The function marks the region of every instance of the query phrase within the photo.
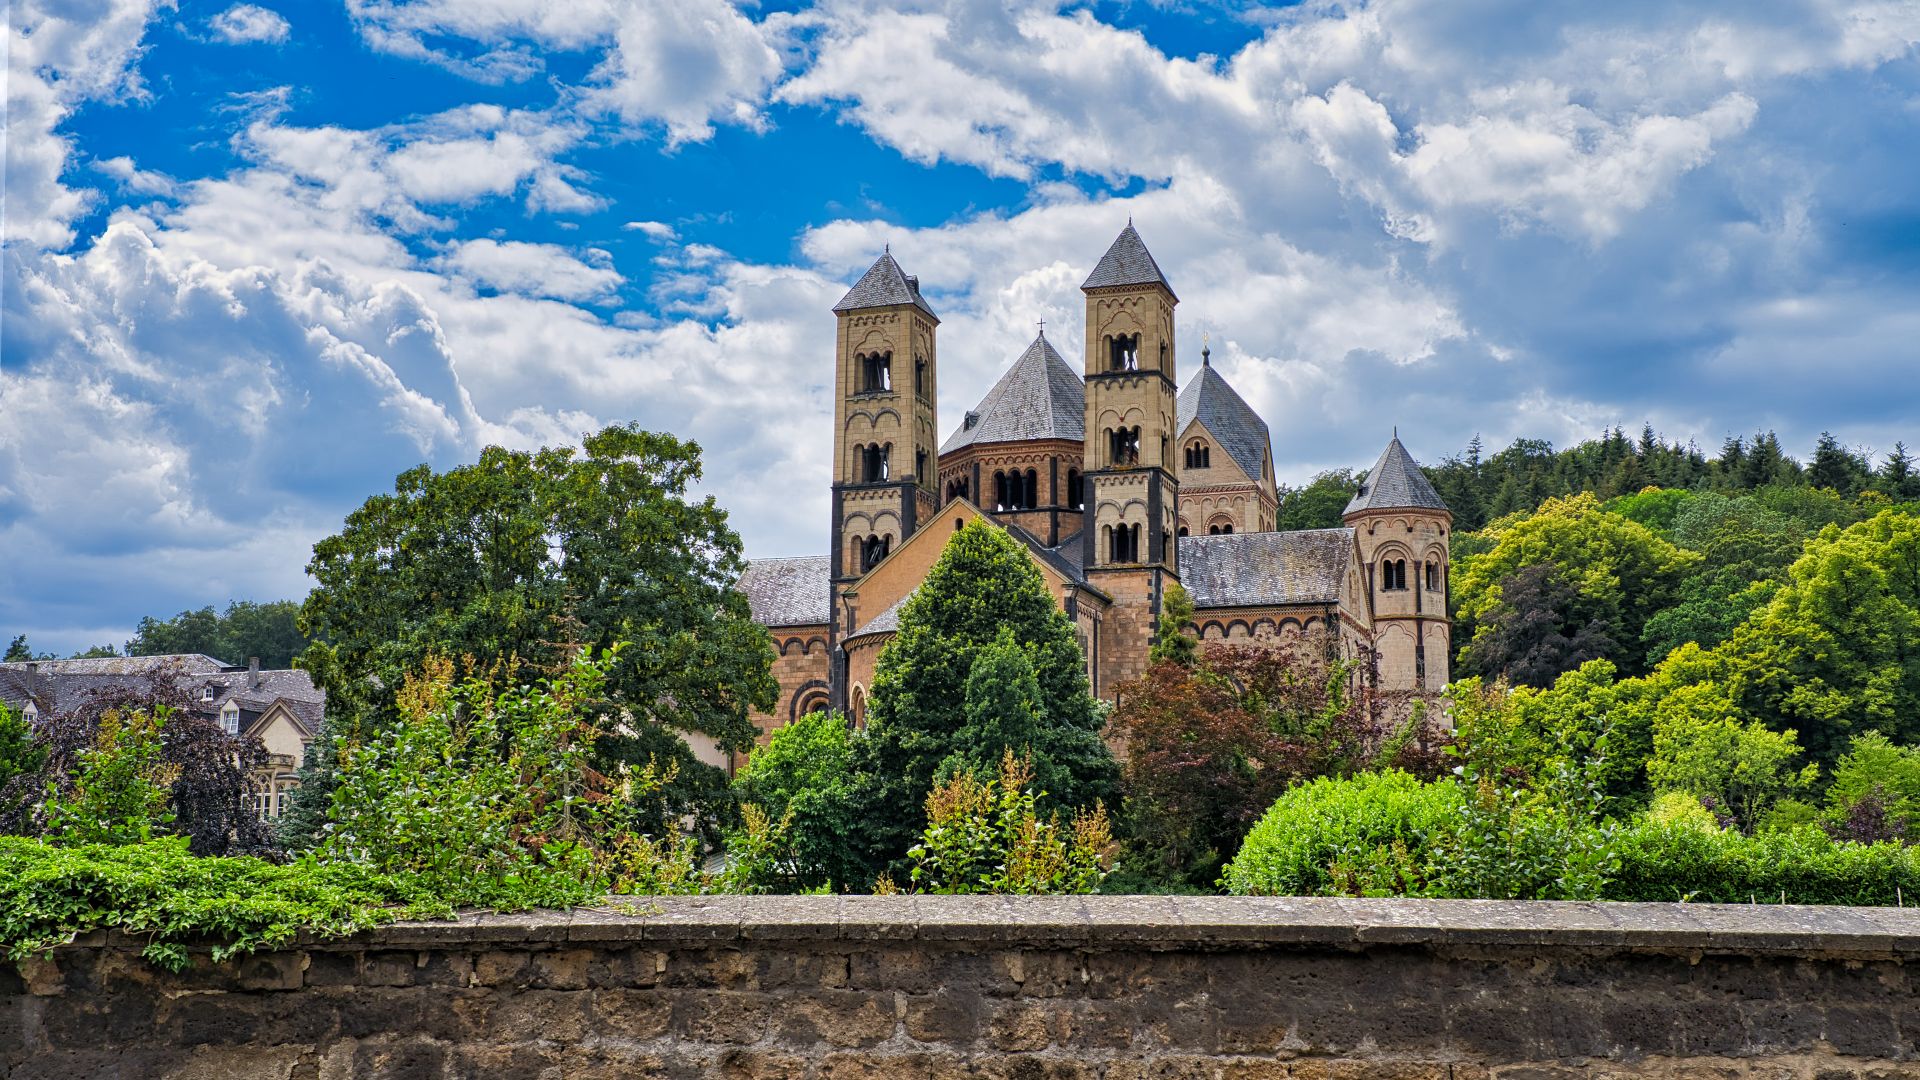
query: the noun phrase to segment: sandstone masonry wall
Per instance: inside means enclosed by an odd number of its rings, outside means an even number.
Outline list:
[[[1920,956],[1920,917],[1907,910],[1661,905],[1196,898],[671,898],[593,910],[401,925],[345,941],[321,942],[171,976],[141,961],[136,939],[103,933],[0,974],[0,1077],[542,1078],[661,1077],[1104,1078],[1417,1078],[1531,1080],[1616,1076],[1854,1078],[1920,1077],[1920,988],[1905,961]]]

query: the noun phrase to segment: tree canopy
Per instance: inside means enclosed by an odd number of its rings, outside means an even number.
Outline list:
[[[194,611],[183,611],[167,621],[145,616],[136,628],[135,636],[125,644],[125,655],[140,656],[200,653],[238,666],[256,657],[266,669],[286,669],[309,644],[298,623],[301,604],[293,600],[263,602],[231,601],[223,613],[210,605]]]
[[[654,761],[674,778],[660,812],[677,813],[725,797],[726,776],[695,758],[683,735],[704,735],[724,750],[745,750],[755,737],[748,710],[772,704],[771,645],[734,585],[744,566],[739,540],[713,499],[688,496],[700,473],[699,448],[670,436],[616,425],[586,438],[584,445],[527,452],[487,447],[476,463],[439,473],[423,465],[398,476],[393,493],[374,496],[348,516],[341,532],[317,543],[308,570],[318,583],[302,607],[299,627],[316,641],[302,660],[329,695],[329,725],[385,726],[395,720],[394,693],[431,656],[449,657],[500,686],[523,685],[562,673],[581,647],[602,653],[619,640],[629,644],[605,673],[604,700],[596,706],[607,729],[596,750],[608,760],[638,764]],[[304,778],[299,798],[309,802],[328,788],[326,750],[315,756],[319,774]]]

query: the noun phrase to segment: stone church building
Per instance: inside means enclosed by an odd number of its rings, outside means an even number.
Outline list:
[[[1346,508],[1342,528],[1276,532],[1278,502],[1268,427],[1202,354],[1198,370],[1182,388],[1177,379],[1174,290],[1129,222],[1083,284],[1086,320],[1078,372],[1042,331],[942,442],[937,411],[939,317],[888,251],[832,309],[837,318],[831,551],[821,556],[754,560],[739,582],[755,616],[773,637],[781,696],[773,714],[755,717],[764,734],[816,708],[840,708],[862,721],[878,654],[898,628],[899,613],[958,527],[987,518],[1024,544],[1065,614],[1077,625],[1095,695],[1111,700],[1120,685],[1144,672],[1164,590],[1177,580],[1196,604],[1194,629],[1203,640],[1291,639],[1319,633],[1348,656],[1371,645],[1385,690],[1436,689],[1447,681],[1450,638],[1446,599],[1451,514],[1407,451],[1394,437]]]

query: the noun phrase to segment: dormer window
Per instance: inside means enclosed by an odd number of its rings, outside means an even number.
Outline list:
[[[25,720],[30,724],[36,722],[39,716],[39,711],[35,702],[29,701],[25,706],[22,714]]]
[[[215,700],[216,692],[214,688],[210,685],[202,688],[201,695],[201,702],[210,703]]]
[[[978,423],[980,419],[980,413],[971,410],[965,413],[963,421],[963,430],[972,430]]]
[[[237,735],[239,730],[240,711],[237,703],[230,701],[220,710],[220,724],[227,735]]]

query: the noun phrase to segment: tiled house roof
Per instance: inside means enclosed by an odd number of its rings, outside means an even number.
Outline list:
[[[963,421],[941,448],[942,455],[972,445],[1044,439],[1084,440],[1085,430],[1085,388],[1082,380],[1042,334],[1036,338]]]
[[[1347,505],[1343,513],[1349,515],[1362,511],[1407,508],[1446,510],[1446,505],[1418,465],[1395,435],[1368,475],[1361,489]]]
[[[830,604],[831,564],[828,556],[752,559],[736,586],[747,596],[753,619],[765,627],[826,624],[831,621]]]
[[[1190,423],[1198,420],[1245,473],[1254,480],[1263,478],[1270,435],[1268,427],[1226,380],[1208,364],[1203,364],[1197,376],[1182,389],[1177,400],[1176,434],[1184,435]]]
[[[1179,537],[1179,577],[1198,609],[1332,603],[1338,602],[1342,582],[1354,556],[1354,531],[1349,528]]]

